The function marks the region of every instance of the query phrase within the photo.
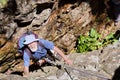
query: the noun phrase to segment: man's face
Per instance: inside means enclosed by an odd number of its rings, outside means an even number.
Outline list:
[[[28,45],[29,49],[33,52],[37,51],[37,41],[33,42],[29,44]]]

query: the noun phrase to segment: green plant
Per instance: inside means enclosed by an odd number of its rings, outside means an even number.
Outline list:
[[[92,28],[87,36],[81,35],[79,37],[77,43],[77,50],[75,50],[79,53],[86,52],[99,49],[99,48],[111,43],[118,41],[114,36],[114,34],[110,33],[112,34],[110,34],[104,39],[100,41],[101,35],[100,34],[96,32],[96,30]]]
[[[4,6],[7,4],[8,0],[0,0],[0,8],[6,7]]]
[[[110,22],[111,21],[110,17],[105,18],[107,19],[107,22]]]
[[[113,33],[111,33],[107,36],[106,37],[106,38],[102,40],[102,43],[104,47],[105,45],[117,42],[119,41],[116,39],[116,36],[115,38]]]

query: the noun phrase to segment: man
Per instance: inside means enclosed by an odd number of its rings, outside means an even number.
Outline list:
[[[45,64],[45,60],[41,58],[44,57],[45,57],[47,53],[47,50],[46,49],[54,50],[56,52],[64,59],[65,63],[70,64],[68,65],[72,64],[72,61],[68,59],[60,49],[55,46],[54,47],[54,43],[50,41],[42,39],[36,39],[34,35],[32,33],[31,35],[27,35],[25,38],[25,40],[24,45],[28,48],[24,50],[23,58],[24,62],[24,72],[23,76],[26,77],[29,75],[29,68],[30,62],[30,58],[34,58],[40,60],[38,62],[41,66],[44,62]]]

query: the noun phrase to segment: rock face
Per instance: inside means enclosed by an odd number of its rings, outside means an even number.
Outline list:
[[[54,66],[44,66],[40,68],[42,69],[34,69],[34,70],[30,72],[30,74],[27,78],[23,78],[16,73],[16,75],[7,75],[1,74],[0,79],[10,80],[12,76],[12,80],[16,79],[17,80],[21,79],[22,80],[54,80],[109,80],[107,79],[117,80],[119,79],[119,75],[120,75],[118,71],[119,71],[120,57],[120,44],[119,42],[114,44],[108,45],[108,46],[101,49],[85,53],[84,54],[78,53],[69,54],[68,56],[72,61],[73,59],[73,65],[70,66],[66,65],[60,69]],[[56,62],[59,64],[63,65],[63,63]],[[14,71],[14,68],[13,69]],[[17,73],[17,70],[16,71]]]
[[[90,30],[90,28],[96,28],[96,29],[103,37],[103,38],[107,35],[112,32],[114,33],[116,32],[118,28],[114,26],[112,21],[107,19],[108,14],[105,12],[105,8],[104,1],[102,0],[84,0],[86,1],[80,0],[76,0],[72,1],[66,0],[34,0],[36,1],[28,0],[9,0],[8,3],[9,3],[5,8],[1,9],[0,10],[1,11],[0,16],[0,27],[1,25],[0,34],[0,72],[4,72],[9,68],[17,66],[15,65],[22,62],[20,58],[19,60],[17,55],[16,57],[17,49],[17,41],[21,34],[22,34],[28,29],[38,34],[39,38],[44,38],[52,41],[59,47],[67,54],[71,53],[74,48],[75,48],[77,39],[80,34],[84,34]],[[90,73],[101,74],[106,77],[111,78],[114,74],[115,69],[119,67],[119,42],[118,44],[110,45],[106,48],[105,48],[87,53],[83,54],[70,54],[70,58],[74,61],[74,67],[77,69],[88,71]],[[30,77],[28,79],[29,80],[51,79],[56,80],[64,80],[62,79],[70,80],[70,76],[64,71],[63,70],[59,70],[55,67],[44,67],[45,72],[40,71],[42,70],[37,70],[37,72],[34,71],[30,73]],[[76,80],[101,80],[101,79],[90,75],[90,76],[82,74],[78,71],[74,70],[68,70],[72,76],[71,77]],[[9,76],[5,75],[5,77],[2,76],[2,79],[10,79],[15,75],[11,75]],[[22,77],[20,76],[18,77],[22,80],[26,79],[26,78],[21,79]],[[13,71],[16,71],[15,67]],[[54,70],[56,71],[51,71]]]
[[[16,75],[11,75],[7,76],[7,75],[0,74],[1,78],[0,79],[3,80],[28,80],[26,78]]]

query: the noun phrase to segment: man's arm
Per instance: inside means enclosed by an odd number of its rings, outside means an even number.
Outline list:
[[[54,51],[56,52],[64,59],[65,63],[69,64],[70,66],[72,63],[73,62],[66,57],[66,56],[58,47],[54,46]]]
[[[56,52],[64,59],[65,63],[70,64],[72,64],[72,61],[68,59],[65,55],[58,47],[54,46],[54,43],[50,41],[44,40],[39,41],[44,45],[45,48],[53,50]]]
[[[24,66],[24,71],[23,76],[26,77],[29,75],[29,67],[28,66]]]
[[[23,72],[24,70],[23,76],[26,77],[29,75],[29,69],[30,61],[30,57],[25,50],[24,52],[23,58],[24,62],[24,67]]]

